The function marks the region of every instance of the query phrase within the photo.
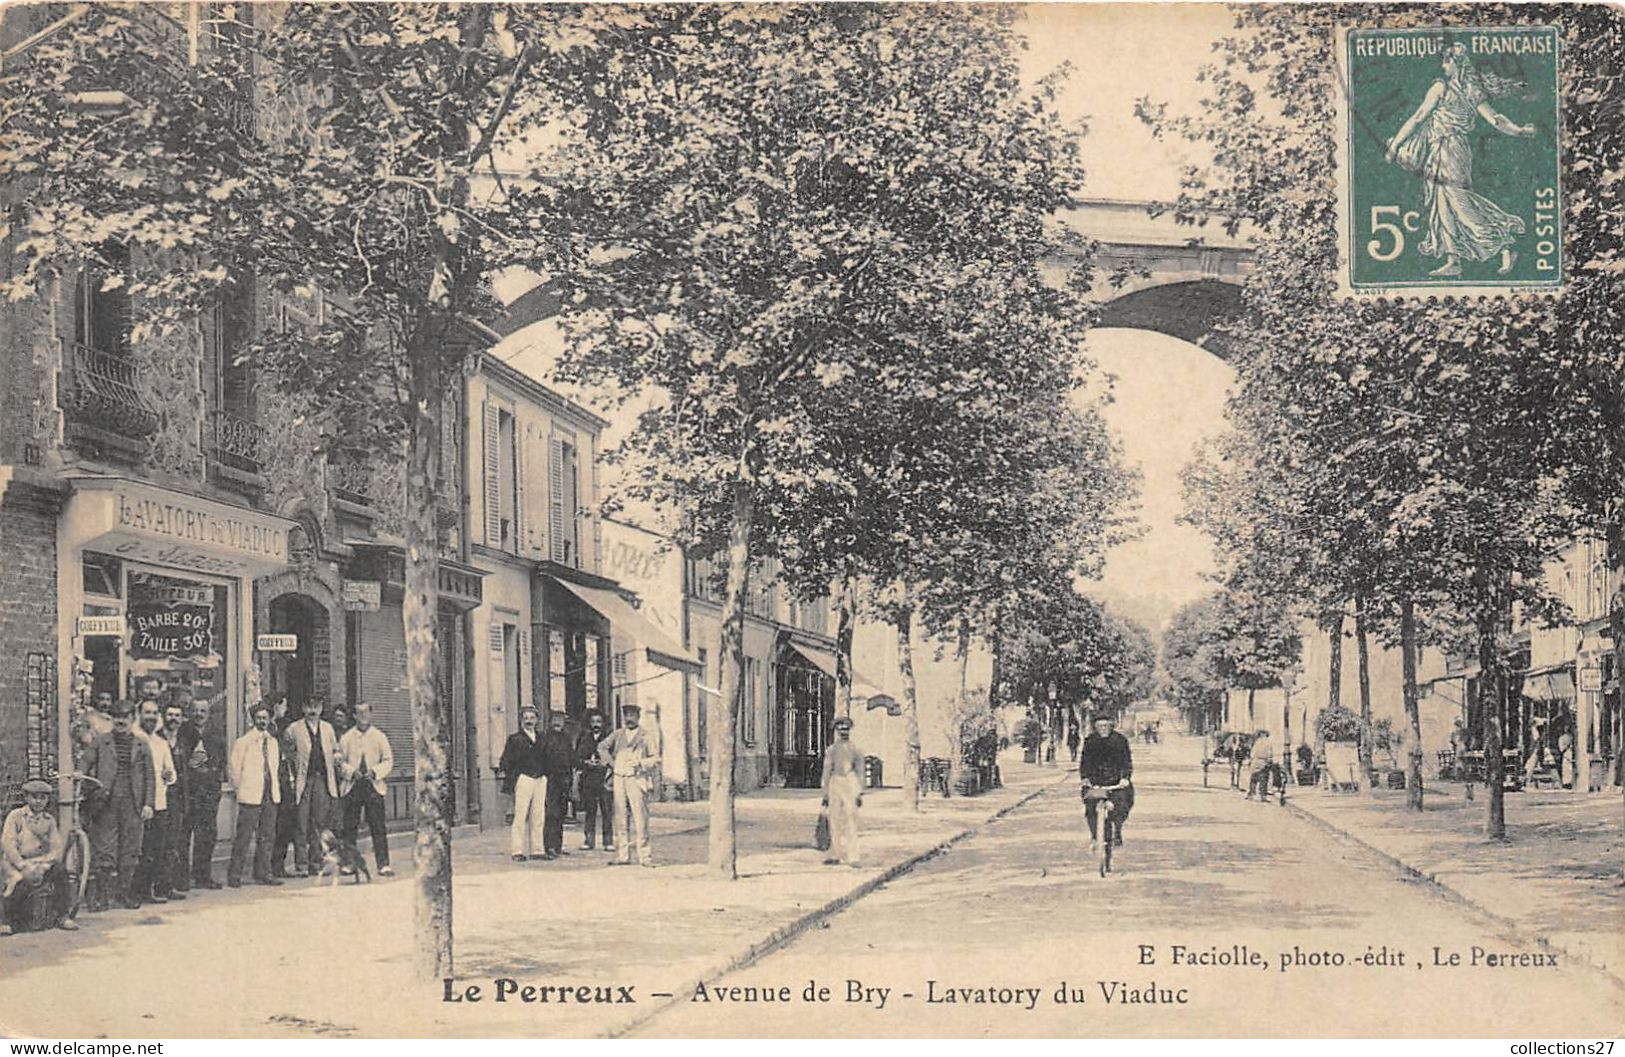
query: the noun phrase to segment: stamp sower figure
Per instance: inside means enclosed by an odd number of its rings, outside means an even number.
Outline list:
[[[521,730],[508,737],[499,764],[504,777],[504,792],[511,796],[513,805],[510,839],[510,855],[515,862],[543,858],[543,829],[545,820],[547,784],[541,734],[538,730],[538,712],[534,707],[526,706],[520,710]]]
[[[278,778],[281,762],[280,746],[271,731],[271,707],[262,701],[254,705],[251,712],[253,728],[242,735],[233,745],[230,762],[230,776],[237,795],[237,819],[227,879],[228,887],[240,887],[251,842],[255,847],[253,877],[259,884],[275,886],[283,883],[272,875],[271,851],[275,838],[281,792]]]
[[[169,847],[169,797],[177,778],[169,744],[162,734],[160,704],[156,699],[144,699],[139,706],[136,734],[146,745],[152,755],[155,777],[153,815],[144,823],[141,855],[135,877],[134,894],[138,901],[168,903],[168,877],[166,871]]]
[[[344,732],[339,741],[337,766],[341,781],[341,797],[343,801],[343,836],[348,842],[357,843],[360,818],[365,814],[370,832],[377,871],[380,876],[392,876],[385,820],[385,781],[393,771],[393,755],[387,736],[372,723],[372,705],[361,701],[354,708],[354,726]]]
[[[636,845],[639,863],[646,867],[653,867],[648,829],[648,794],[651,775],[658,760],[648,732],[640,728],[640,707],[626,704],[622,709],[623,728],[603,740],[599,746],[599,753],[610,760],[612,773],[617,855],[610,865],[629,864],[632,845]]]
[[[77,924],[67,916],[69,896],[68,878],[62,862],[65,839],[50,810],[55,791],[49,782],[34,778],[24,783],[22,788],[25,804],[9,813],[0,827],[0,893],[4,899],[4,917],[13,933],[56,927],[67,930],[78,929]]]
[[[218,889],[221,885],[212,877],[212,861],[217,839],[217,816],[228,760],[223,732],[210,726],[211,699],[198,698],[191,701],[188,718],[175,742],[176,764],[186,772],[183,828],[179,840],[179,856],[189,869],[192,885],[202,889]],[[183,696],[176,699],[184,705],[188,698]]]
[[[1462,259],[1479,262],[1501,255],[1499,274],[1511,272],[1516,255],[1511,248],[1517,235],[1525,233],[1524,219],[1507,212],[1472,189],[1473,154],[1470,139],[1479,116],[1505,135],[1527,138],[1537,135],[1534,125],[1520,126],[1490,107],[1489,100],[1519,90],[1523,85],[1475,67],[1464,45],[1456,42],[1445,49],[1442,61],[1443,77],[1432,84],[1418,108],[1388,143],[1386,159],[1422,176],[1427,219],[1426,236],[1417,249],[1425,256],[1445,259],[1443,264],[1429,274],[1443,277],[1460,276]]]
[[[605,738],[604,717],[596,711],[587,716],[587,727],[578,737],[576,747],[576,764],[580,773],[580,799],[583,805],[582,850],[593,850],[596,836],[595,827],[601,825],[604,851],[614,851],[612,795],[609,786],[609,769],[598,751],[599,743]]]
[[[301,875],[311,875],[319,868],[323,854],[320,844],[320,832],[333,826],[332,809],[338,797],[338,783],[336,770],[337,738],[331,725],[321,718],[323,702],[313,697],[304,703],[303,718],[293,723],[284,736],[287,752],[292,762],[297,820],[294,843],[295,870]]]
[[[858,824],[858,810],[862,802],[861,792],[864,763],[860,752],[850,739],[853,722],[845,716],[835,719],[833,726],[835,740],[826,749],[822,778],[823,800],[829,811],[831,850],[825,864],[844,862],[854,867],[859,865]]]
[[[91,911],[104,910],[114,897],[126,908],[139,908],[135,890],[135,876],[141,853],[144,824],[153,817],[156,792],[156,780],[153,757],[145,741],[132,732],[133,704],[125,699],[112,706],[113,729],[94,738],[84,758],[83,770],[97,781],[89,815],[93,865],[87,902]]]
[[[563,831],[570,781],[575,762],[575,749],[565,728],[566,715],[560,711],[552,711],[549,715],[549,729],[543,734],[541,750],[546,785],[545,802],[546,813],[543,831],[544,858],[550,860],[567,853],[563,850]]]
[[[1132,776],[1132,753],[1127,739],[1115,730],[1115,719],[1103,713],[1096,716],[1093,723],[1094,730],[1084,741],[1078,764],[1084,790],[1092,786],[1107,787],[1129,782]],[[1107,798],[1112,802],[1116,837],[1114,844],[1121,845],[1123,826],[1133,805],[1133,791],[1131,787],[1110,790]],[[1098,801],[1085,798],[1086,820],[1091,838],[1091,850],[1098,849]]]

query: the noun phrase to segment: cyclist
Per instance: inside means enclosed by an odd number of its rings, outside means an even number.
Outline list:
[[[1134,798],[1132,783],[1132,753],[1127,739],[1115,730],[1115,720],[1109,714],[1101,713],[1094,716],[1092,733],[1084,740],[1079,767],[1086,818],[1091,837],[1091,851],[1097,851],[1099,843],[1098,822],[1098,799],[1090,796],[1091,787],[1103,790],[1113,806],[1112,817],[1115,827],[1115,845],[1122,845],[1122,828],[1133,806]]]

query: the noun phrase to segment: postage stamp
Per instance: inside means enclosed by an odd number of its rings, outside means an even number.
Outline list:
[[[1337,37],[1340,84],[1340,289],[1357,296],[1477,296],[1560,292],[1564,282],[1560,136],[1560,35],[1554,26],[1503,25],[1408,28],[1344,28]]]

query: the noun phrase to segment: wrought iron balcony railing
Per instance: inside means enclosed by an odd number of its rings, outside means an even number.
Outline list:
[[[350,449],[339,449],[327,454],[327,477],[329,485],[337,498],[357,505],[371,507],[373,503],[370,459],[365,451]]]
[[[127,355],[113,355],[75,342],[71,347],[71,369],[65,373],[60,391],[59,402],[71,424],[137,441],[144,441],[158,430],[160,422],[159,415],[144,396],[142,381],[143,368]]]
[[[265,429],[256,422],[240,418],[222,411],[213,413],[213,452],[216,459],[222,464],[247,473],[258,474],[264,466],[267,437]]]

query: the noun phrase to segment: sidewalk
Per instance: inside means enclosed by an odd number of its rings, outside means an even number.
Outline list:
[[[1572,957],[1625,980],[1625,930],[1621,929],[1625,892],[1620,886],[1622,835],[1620,798],[1616,795],[1587,796],[1556,790],[1509,793],[1506,798],[1507,843],[1488,841],[1483,834],[1487,809],[1483,787],[1474,801],[1465,801],[1459,785],[1446,783],[1426,789],[1424,813],[1407,811],[1404,791],[1381,791],[1374,795],[1334,795],[1322,790],[1288,788],[1288,806],[1346,837],[1361,843],[1482,911]]]
[[[402,848],[396,878],[367,886],[294,881],[277,890],[253,887],[198,895],[182,904],[82,917],[83,930],[0,938],[8,1003],[0,1034],[58,1036],[587,1036],[620,1034],[672,1001],[687,1001],[696,982],[750,961],[926,856],[1057,781],[1071,777],[1068,768],[1023,765],[1018,754],[1002,761],[1006,788],[976,798],[928,798],[920,815],[908,813],[896,788],[865,794],[861,817],[863,868],[824,866],[810,842],[818,809],[817,791],[763,790],[737,800],[740,879],[729,883],[706,875],[706,803],[654,804],[656,869],[607,868],[605,853],[579,851],[580,830],[566,829],[566,859],[517,865],[508,860],[505,829],[454,841],[456,985],[482,987],[481,1003],[444,1003],[441,984],[422,984],[412,977],[411,861]],[[494,1002],[496,978],[511,978],[523,986],[631,987],[635,1005]],[[137,986],[141,979],[162,979],[162,986]],[[221,979],[234,979],[228,1003]]]

